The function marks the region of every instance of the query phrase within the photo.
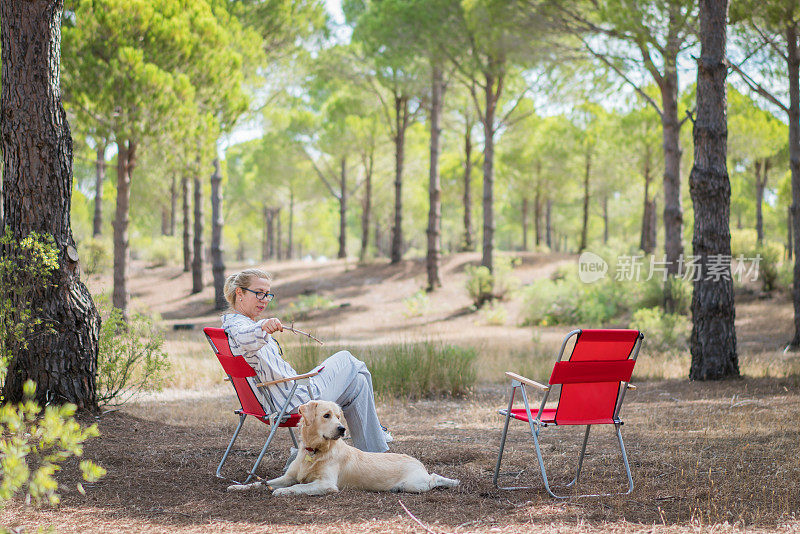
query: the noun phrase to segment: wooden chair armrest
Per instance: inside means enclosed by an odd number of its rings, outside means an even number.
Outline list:
[[[263,387],[277,384],[290,381],[294,381],[312,377],[318,375],[319,373],[324,367],[320,368],[320,369],[303,374],[291,377],[287,377],[271,381],[255,384],[259,387]]]
[[[542,384],[512,372],[506,372],[505,374],[512,379],[520,382],[520,383],[535,387],[544,391],[548,391],[550,389],[549,386]]]
[[[627,389],[635,390],[638,388],[634,385],[629,383],[627,385]]]

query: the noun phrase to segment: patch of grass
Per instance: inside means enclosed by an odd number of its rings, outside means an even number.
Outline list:
[[[313,311],[320,311],[329,309],[334,306],[333,302],[330,298],[314,293],[313,294],[303,295],[299,296],[281,311],[282,320],[287,324],[307,319]]]

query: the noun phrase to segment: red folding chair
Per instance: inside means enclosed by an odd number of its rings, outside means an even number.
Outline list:
[[[252,416],[270,427],[268,437],[247,477],[243,483],[248,483],[253,477],[275,435],[277,428],[282,427],[288,428],[294,446],[298,448],[298,443],[292,430],[299,423],[300,415],[287,413],[288,406],[299,385],[308,385],[310,377],[317,375],[322,368],[305,374],[262,383],[255,384],[269,403],[269,412],[267,412],[258,400],[247,377],[256,377],[256,373],[243,357],[232,355],[224,329],[207,327],[204,332],[211,347],[227,375],[226,380],[231,381],[242,408],[233,411],[239,416],[239,423],[216,471],[217,477],[239,483],[222,475],[221,471],[248,415]],[[291,391],[283,405],[278,408],[269,393],[269,386],[288,381],[294,381]]]
[[[628,481],[627,495],[633,491],[633,481],[620,430],[623,423],[618,416],[627,389],[636,389],[629,382],[644,335],[636,330],[574,330],[564,338],[547,386],[511,372],[505,374],[511,378],[511,390],[508,408],[499,410],[505,420],[493,482],[500,489],[526,489],[530,486],[505,487],[497,485],[510,419],[515,419],[528,423],[532,434],[543,481],[547,492],[555,498],[568,498],[555,494],[550,488],[540,448],[539,433],[541,428],[562,425],[586,425],[586,430],[578,462],[576,476],[566,487],[577,485],[580,475],[591,426],[602,424],[614,425]],[[545,392],[538,410],[530,408],[526,386],[533,387]],[[556,408],[545,408],[552,388],[561,386]],[[521,392],[525,408],[513,408],[514,400],[518,388]],[[568,342],[574,335],[576,339],[568,360],[562,360]],[[585,494],[576,496],[603,496],[612,494]]]

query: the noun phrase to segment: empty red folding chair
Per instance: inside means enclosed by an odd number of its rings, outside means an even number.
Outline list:
[[[269,412],[267,412],[258,400],[247,377],[256,377],[256,373],[243,357],[232,355],[227,336],[223,329],[207,327],[204,331],[208,341],[234,388],[242,408],[233,411],[239,416],[239,423],[216,471],[217,477],[238,482],[223,476],[221,471],[248,415],[270,426],[268,437],[257,459],[244,482],[248,483],[253,477],[275,434],[278,427],[287,427],[295,447],[299,446],[291,428],[297,427],[301,415],[287,413],[288,406],[299,385],[307,385],[310,377],[317,375],[322,368],[305,374],[262,383],[255,384],[262,392],[269,403]],[[268,391],[269,386],[288,381],[294,382],[291,392],[281,407],[277,407]]]
[[[545,488],[552,497],[559,498],[569,497],[557,495],[550,488],[540,448],[539,433],[541,428],[562,425],[586,425],[586,430],[578,462],[576,476],[566,487],[578,484],[591,425],[607,424],[614,425],[628,481],[627,495],[633,490],[633,481],[620,430],[623,423],[618,416],[627,389],[636,389],[629,383],[644,334],[636,330],[587,330],[574,330],[564,338],[547,386],[511,372],[505,374],[511,378],[511,389],[508,409],[498,410],[505,420],[493,482],[500,489],[525,489],[529,486],[502,487],[497,484],[510,420],[514,419],[529,423]],[[537,388],[545,392],[538,410],[530,408],[526,386]],[[561,387],[556,408],[544,408],[555,385]],[[567,344],[574,335],[576,340],[568,360],[562,360]],[[525,408],[514,408],[514,399],[519,388]],[[577,496],[598,496],[611,494],[586,494]]]

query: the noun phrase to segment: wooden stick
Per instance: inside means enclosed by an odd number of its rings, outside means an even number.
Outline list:
[[[406,507],[400,499],[399,501],[398,501],[401,506],[411,518],[413,520],[419,525],[426,531],[431,534],[437,534],[437,533],[429,528],[425,525],[410,512]]]
[[[321,345],[325,345],[322,341],[310,334],[306,332],[296,329],[292,326],[283,325],[282,328],[293,333],[305,336],[317,342]]]

